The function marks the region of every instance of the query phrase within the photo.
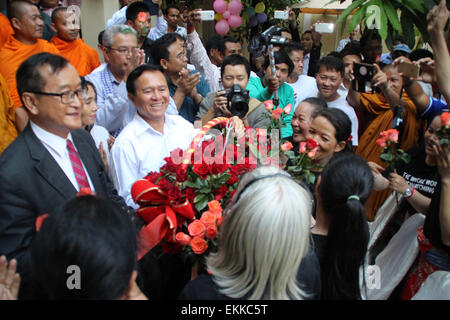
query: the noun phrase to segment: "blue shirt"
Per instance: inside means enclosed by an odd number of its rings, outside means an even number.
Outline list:
[[[194,123],[195,119],[195,115],[198,113],[199,108],[191,97],[186,96],[178,113],[181,116],[189,122]],[[199,83],[196,87],[198,93],[204,97],[210,90],[209,86],[202,75]],[[171,97],[173,97],[175,93],[178,88],[178,86],[170,82],[169,87]],[[196,73],[199,71],[194,70],[190,74]]]
[[[420,115],[420,117],[426,119],[429,125],[437,114],[444,109],[448,109],[448,108],[447,104],[443,103],[442,101],[435,98],[430,97],[430,103],[426,110]]]

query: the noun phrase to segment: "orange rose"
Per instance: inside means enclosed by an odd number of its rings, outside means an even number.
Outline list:
[[[301,142],[299,146],[299,152],[301,153],[305,153],[306,151],[306,142]]]
[[[220,216],[219,218],[218,216],[216,223],[217,227],[220,227],[222,223],[224,218],[222,217],[224,216]]]
[[[193,237],[190,242],[191,247],[194,253],[197,254],[201,254],[205,252],[207,250],[208,246],[208,245],[205,239],[201,237]]]
[[[218,231],[217,227],[214,225],[209,225],[206,230],[206,238],[211,239],[213,239],[217,237]]]
[[[283,112],[283,109],[279,107],[276,108],[276,109],[272,111],[272,117],[275,119],[279,119],[281,116]]]
[[[442,126],[450,126],[450,114],[449,112],[445,112],[441,114],[441,118]]]
[[[386,147],[386,139],[384,138],[379,138],[381,139],[377,139],[376,142],[378,145],[379,146],[383,148]]]
[[[178,232],[176,235],[175,239],[177,243],[183,246],[186,246],[190,243],[191,237],[183,232]]]
[[[287,142],[281,145],[281,150],[283,151],[287,151],[293,148],[293,146],[291,142]]]
[[[188,228],[189,234],[193,237],[198,237],[198,236],[202,237],[204,234],[206,230],[206,225],[205,227],[204,223],[197,219],[190,224],[189,224]]]
[[[214,227],[216,223],[217,215],[210,212],[209,211],[205,211],[202,215],[200,219],[200,221],[202,221],[206,227],[211,226],[209,225],[214,225]]]
[[[216,200],[211,200],[213,201],[208,202],[208,207],[210,212],[213,213],[219,213],[221,214],[223,210],[220,204],[220,202]]]

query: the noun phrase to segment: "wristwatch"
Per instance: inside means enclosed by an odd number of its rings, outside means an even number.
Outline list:
[[[415,188],[408,187],[405,192],[404,195],[404,197],[408,199],[409,198],[413,195],[414,189]]]

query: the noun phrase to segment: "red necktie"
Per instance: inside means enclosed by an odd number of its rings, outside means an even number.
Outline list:
[[[74,147],[72,142],[69,140],[67,140],[67,148],[69,152],[69,156],[73,169],[78,185],[80,190],[83,188],[90,188],[90,187],[86,173],[84,169],[78,153]]]

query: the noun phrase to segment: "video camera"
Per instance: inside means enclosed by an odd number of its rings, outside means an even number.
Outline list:
[[[261,36],[264,41],[266,45],[272,44],[277,45],[283,45],[285,44],[290,40],[286,38],[281,36],[281,28],[280,28],[276,26],[271,26],[271,27],[262,33]]]
[[[250,101],[249,91],[241,88],[238,84],[234,84],[231,89],[226,90],[226,93],[222,96],[226,96],[228,101],[228,109],[234,116],[238,116],[240,118],[244,118],[247,114],[249,110],[249,99]]]

